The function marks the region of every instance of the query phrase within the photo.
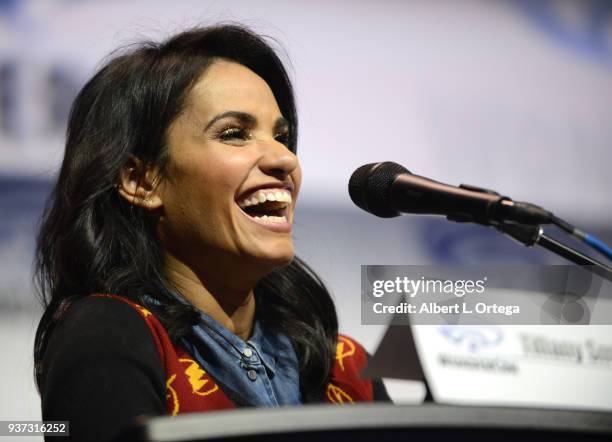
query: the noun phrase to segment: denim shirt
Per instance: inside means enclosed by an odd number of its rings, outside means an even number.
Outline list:
[[[245,342],[202,311],[199,323],[191,327],[190,332],[178,342],[191,355],[216,382],[228,397],[238,406],[276,407],[286,405],[300,405],[302,401],[299,385],[299,362],[292,344],[287,336],[266,329],[256,320],[251,338]]]

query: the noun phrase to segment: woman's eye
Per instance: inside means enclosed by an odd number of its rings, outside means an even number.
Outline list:
[[[246,129],[238,127],[229,127],[220,131],[217,136],[221,141],[225,141],[240,140],[245,141],[250,138],[250,133]]]
[[[285,146],[289,146],[290,138],[288,131],[283,133],[275,134],[274,139],[277,141],[285,145]]]

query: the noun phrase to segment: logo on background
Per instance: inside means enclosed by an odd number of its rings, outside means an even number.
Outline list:
[[[463,348],[473,353],[477,353],[482,349],[495,347],[503,342],[503,332],[501,328],[496,326],[480,326],[458,325],[445,325],[438,327],[438,332],[450,343],[455,346]]]

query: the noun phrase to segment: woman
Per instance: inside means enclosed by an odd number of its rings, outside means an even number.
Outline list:
[[[73,439],[106,441],[137,416],[168,414],[248,406],[275,406],[317,402],[345,403],[388,398],[381,383],[358,377],[367,355],[355,341],[337,334],[337,320],[332,300],[318,277],[294,255],[291,233],[295,204],[302,177],[296,152],[297,118],[291,83],[279,58],[265,40],[240,26],[221,26],[184,32],[160,44],[147,43],[109,61],[82,89],[75,101],[70,117],[64,162],[39,234],[37,275],[46,307],[35,341],[35,369],[45,420],[70,420]]]

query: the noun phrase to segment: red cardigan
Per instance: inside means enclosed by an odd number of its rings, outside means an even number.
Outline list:
[[[235,404],[230,400],[211,376],[184,350],[173,343],[165,329],[154,315],[143,307],[125,298],[115,295],[95,295],[93,296],[113,298],[124,302],[136,310],[147,324],[159,354],[166,377],[166,405],[168,414],[175,415],[180,413],[197,412],[236,408]],[[341,405],[359,402],[371,402],[373,398],[373,388],[371,379],[360,378],[360,372],[364,369],[367,362],[367,353],[355,340],[339,334],[334,364],[331,375],[331,382],[325,387],[325,400],[330,403]]]

